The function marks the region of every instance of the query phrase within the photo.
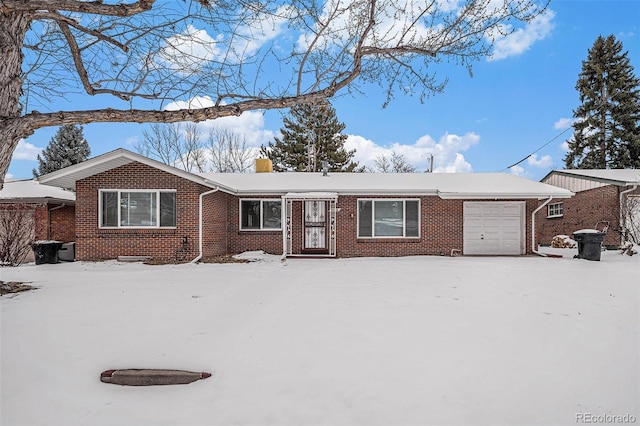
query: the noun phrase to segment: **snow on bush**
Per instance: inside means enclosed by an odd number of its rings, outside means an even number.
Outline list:
[[[620,253],[622,254],[626,254],[630,256],[640,253],[640,246],[637,245],[629,241],[625,242],[620,248]]]

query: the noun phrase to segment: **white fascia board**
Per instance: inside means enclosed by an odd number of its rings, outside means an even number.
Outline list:
[[[445,199],[485,199],[492,200],[535,199],[546,199],[550,197],[557,198],[570,198],[575,194],[571,193],[566,194],[564,193],[560,194],[524,193],[446,193],[442,192],[438,194],[440,198]]]

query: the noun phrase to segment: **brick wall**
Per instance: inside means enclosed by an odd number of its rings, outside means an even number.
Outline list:
[[[229,225],[229,205],[237,201],[234,197],[228,194],[219,191],[214,193],[203,196],[203,258],[221,255],[229,253],[229,239],[228,228],[233,229]]]
[[[199,219],[199,194],[211,189],[158,169],[134,162],[81,180],[76,183],[76,259],[81,260],[93,260],[114,259],[120,256],[150,256],[159,261],[175,261],[177,256],[186,260],[194,258],[198,255]],[[99,229],[98,224],[98,189],[176,189],[177,228],[151,229]]]
[[[49,239],[65,242],[75,241],[75,206],[66,206],[52,210],[50,210],[57,206],[50,206],[49,211],[50,220],[49,235]]]
[[[81,260],[115,259],[119,256],[150,256],[159,261],[175,261],[178,253],[183,261],[195,258],[199,251],[199,195],[212,189],[179,177],[139,163],[130,164],[80,180],[76,185],[76,259]],[[338,211],[336,216],[337,236],[336,253],[338,257],[428,255],[450,255],[452,249],[463,250],[463,200],[444,200],[433,196],[420,198],[420,238],[357,238],[357,204],[358,196],[339,196],[337,205]],[[98,198],[100,189],[176,189],[177,218],[176,228],[152,229],[99,229],[98,224]],[[240,231],[239,226],[239,198],[219,191],[203,196],[203,257],[261,249],[270,254],[282,254],[282,231]],[[303,245],[302,218],[302,201],[293,203],[293,252],[300,253]],[[527,200],[525,213],[526,249],[530,254],[530,214],[540,204],[535,200]],[[55,210],[56,223],[63,223],[69,211]]]
[[[338,211],[336,215],[336,256],[338,257],[430,255],[450,255],[452,249],[463,250],[463,205],[465,200],[444,200],[437,197],[419,197],[421,210],[420,217],[420,238],[357,238],[357,198],[373,198],[369,196],[339,196],[337,204]],[[239,231],[239,203],[237,197],[228,202],[229,252],[235,253],[247,250],[263,250],[268,253],[281,254],[283,250],[281,231]],[[300,254],[303,247],[302,202],[294,201],[292,208],[292,245],[294,254]],[[531,214],[540,203],[536,200],[527,200],[525,218],[526,252],[531,255]],[[416,197],[405,197],[410,200]]]
[[[228,211],[227,232],[229,240],[228,251],[231,253],[237,253],[247,251],[263,250],[267,253],[274,254],[283,254],[282,235],[281,231],[258,230],[252,231],[240,230],[240,198],[234,197],[229,197],[228,205]],[[248,197],[253,198],[281,200],[280,196],[274,197]]]
[[[554,236],[562,234],[572,236],[573,232],[583,229],[593,229],[598,221],[610,221],[610,226],[604,241],[604,245],[615,246],[620,245],[619,220],[619,191],[628,189],[610,185],[599,188],[578,192],[571,199],[557,200],[552,201],[551,203],[563,202],[563,216],[554,218],[547,218],[547,206],[536,214],[536,242],[543,245],[549,245]]]

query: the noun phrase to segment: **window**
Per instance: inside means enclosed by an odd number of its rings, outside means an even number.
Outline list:
[[[131,227],[135,228],[158,227],[176,227],[176,191],[168,191],[128,190],[124,191],[114,190],[101,190],[100,195],[100,227]]]
[[[548,217],[559,217],[563,216],[563,203],[555,203],[553,204],[549,204],[548,207]]]
[[[281,230],[281,200],[267,199],[263,200],[255,199],[249,200],[240,200],[240,229],[245,230]]]
[[[379,200],[358,200],[358,237],[419,237],[419,200],[377,199]]]

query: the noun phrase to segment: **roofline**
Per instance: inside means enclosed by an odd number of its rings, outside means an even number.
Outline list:
[[[77,201],[73,200],[50,197],[14,197],[12,198],[4,198],[0,199],[0,204],[14,204],[18,203],[23,204],[39,204],[43,203],[50,204],[58,204],[75,205]]]
[[[443,199],[474,199],[478,200],[483,199],[506,200],[513,199],[511,200],[522,199],[545,199],[551,197],[554,199],[567,199],[575,195],[572,191],[564,194],[540,193],[506,193],[502,194],[488,193],[452,193],[440,192],[438,195]]]
[[[584,180],[589,180],[611,185],[620,186],[630,186],[639,184],[640,180],[638,181],[632,181],[620,180],[603,178],[580,174],[579,169],[572,169],[572,171],[570,172],[563,170],[553,170],[541,179],[541,182],[548,178],[551,174],[558,174],[563,176],[576,178]],[[638,170],[638,174],[640,175],[640,170]]]
[[[390,190],[386,191],[372,189],[366,190],[354,190],[344,191],[343,190],[314,190],[308,192],[329,192],[336,193],[340,196],[393,196],[397,197],[408,196],[437,196],[442,199],[537,199],[545,199],[551,196],[555,199],[564,199],[571,198],[575,193],[568,191],[565,193],[505,193],[501,194],[491,193],[463,193],[443,192],[435,190],[425,191],[394,191]],[[304,191],[296,190],[283,190],[279,191],[269,190],[231,190],[226,192],[241,197],[264,196],[283,196],[290,192],[300,193]]]
[[[72,175],[84,170],[90,169],[96,165],[118,158],[125,158],[130,160],[130,162],[138,162],[185,179],[189,180],[207,187],[214,187],[218,185],[202,177],[187,171],[182,170],[130,151],[123,148],[118,148],[114,150],[98,156],[53,172],[38,177],[38,181],[44,184],[61,177]]]

